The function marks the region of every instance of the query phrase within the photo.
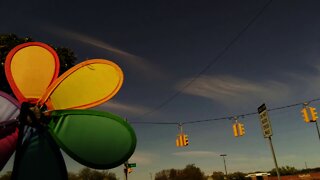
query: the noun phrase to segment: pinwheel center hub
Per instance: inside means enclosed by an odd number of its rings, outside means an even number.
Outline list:
[[[21,107],[20,124],[21,122],[32,127],[34,127],[43,126],[47,124],[45,118],[41,109],[37,106],[33,104],[27,103],[23,103]]]

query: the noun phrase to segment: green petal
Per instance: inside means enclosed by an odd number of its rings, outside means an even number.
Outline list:
[[[102,169],[114,168],[120,165],[130,158],[135,149],[136,143],[136,136],[131,126],[123,119],[110,113],[90,110],[60,110],[58,111],[53,111],[51,115],[52,116],[52,120],[49,126],[51,130],[50,131],[56,141],[65,152],[75,160],[84,165],[91,167],[91,168]]]

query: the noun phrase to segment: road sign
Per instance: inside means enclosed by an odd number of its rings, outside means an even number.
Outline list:
[[[136,163],[129,163],[128,166],[129,168],[136,167]]]
[[[261,123],[261,125],[264,137],[267,138],[271,137],[272,136],[272,132],[271,123],[268,116],[267,109],[265,104],[262,104],[258,109],[260,119]]]

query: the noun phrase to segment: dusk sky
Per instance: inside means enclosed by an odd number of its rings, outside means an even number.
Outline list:
[[[245,125],[246,133],[244,137],[234,138],[232,128],[232,119],[187,124],[183,126],[184,132],[189,135],[189,147],[175,147],[175,140],[178,133],[178,127],[175,123],[227,117],[257,112],[257,108],[264,102],[269,109],[305,102],[320,97],[320,0],[281,0],[277,1],[259,0],[223,0],[193,1],[189,0],[131,1],[101,1],[27,0],[0,1],[0,13],[1,17],[0,33],[13,33],[21,37],[31,37],[36,41],[72,49],[77,56],[78,63],[86,59],[101,58],[110,60],[118,64],[124,72],[124,83],[118,94],[111,100],[94,109],[104,110],[128,119],[135,131],[138,139],[136,150],[129,161],[138,165],[129,176],[130,180],[150,179],[150,173],[154,177],[155,173],[170,168],[182,169],[188,164],[194,164],[208,175],[215,171],[224,171],[223,161],[219,154],[227,154],[226,160],[228,172],[241,172],[269,171],[274,167],[271,151],[267,140],[263,138],[258,114],[238,118]],[[273,130],[273,143],[279,166],[293,166],[299,169],[305,168],[305,164],[311,168],[320,166],[319,157],[320,143],[314,123],[304,123],[300,112],[302,105],[269,112]],[[76,172],[83,166],[64,155],[68,170]],[[110,170],[123,179],[123,165]],[[1,173],[12,169],[12,158]],[[319,100],[309,104],[320,111]],[[140,124],[136,122],[146,122],[151,124]],[[159,124],[163,122],[169,122],[174,124]]]

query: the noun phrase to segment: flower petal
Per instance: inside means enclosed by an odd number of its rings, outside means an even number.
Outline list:
[[[59,146],[70,156],[75,160],[84,165],[93,168],[100,169],[113,168],[118,166],[128,160],[135,150],[136,142],[136,136],[131,126],[123,119],[110,113],[90,110],[63,110],[59,111],[53,111],[51,115],[52,116],[52,120],[49,126],[51,130],[50,131]]]
[[[58,56],[54,50],[49,46],[43,43],[39,42],[28,42],[17,46],[9,52],[5,62],[5,71],[7,79],[15,95],[20,103],[27,101],[32,102],[36,102],[44,93],[47,88],[53,80],[57,78],[59,71],[59,61]]]

